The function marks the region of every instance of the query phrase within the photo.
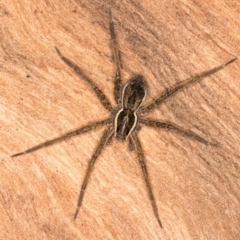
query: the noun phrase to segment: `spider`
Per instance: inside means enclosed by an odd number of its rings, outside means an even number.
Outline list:
[[[128,140],[129,146],[129,150],[135,150],[143,176],[154,214],[159,226],[162,228],[162,224],[160,218],[148,174],[144,153],[141,142],[138,137],[138,133],[143,125],[157,129],[163,129],[175,132],[183,136],[191,138],[204,144],[216,146],[216,144],[209,142],[197,134],[189,130],[184,129],[171,122],[163,122],[158,120],[142,117],[155,109],[166,100],[174,95],[181,90],[194,83],[198,82],[202,79],[221,70],[226,66],[238,59],[234,58],[224,64],[195,76],[165,90],[154,100],[148,106],[142,106],[147,94],[147,83],[143,75],[135,75],[123,85],[121,77],[120,55],[112,18],[111,9],[109,12],[109,24],[113,55],[115,64],[114,97],[117,107],[113,108],[107,97],[102,91],[74,62],[62,55],[59,49],[55,47],[57,53],[63,62],[69,66],[80,78],[88,83],[105,109],[110,113],[110,117],[104,120],[94,122],[58,137],[35,146],[25,151],[14,154],[10,157],[15,157],[33,152],[45,147],[47,147],[77,135],[92,131],[101,127],[107,126],[88,164],[83,181],[80,192],[76,211],[74,215],[74,220],[76,220],[83,201],[85,191],[94,165],[97,159],[106,145],[109,145],[114,137],[120,141],[124,141]]]

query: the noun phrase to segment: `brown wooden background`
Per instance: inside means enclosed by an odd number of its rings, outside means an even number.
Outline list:
[[[52,147],[27,155],[12,159],[10,155],[84,125],[91,121],[103,119],[109,116],[86,83],[77,77],[59,58],[54,49],[55,44],[63,54],[79,64],[108,96],[113,104],[113,86],[114,70],[110,46],[108,8],[111,7],[121,52],[124,82],[135,73],[143,73],[149,84],[148,102],[165,88],[196,74],[224,63],[235,56],[240,56],[240,5],[238,0],[208,1],[193,0],[179,1],[155,1],[65,0],[20,0],[9,0],[0,2],[0,180],[0,239],[131,239],[201,239],[238,240],[240,235],[240,119],[240,62],[236,62],[220,72],[183,91],[168,101],[150,116],[163,120],[169,120],[185,128],[193,130],[208,140],[218,140],[221,144],[221,148],[208,147],[172,133],[143,128],[140,135],[146,156],[150,176],[164,228],[160,230],[154,217],[140,169],[135,154],[128,152],[127,145],[116,141],[105,149],[98,161],[88,186],[82,208],[76,223],[72,220],[76,205],[80,187],[86,167],[103,129],[77,137]]]

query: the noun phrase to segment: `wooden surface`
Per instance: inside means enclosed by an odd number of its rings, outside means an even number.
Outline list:
[[[0,239],[88,239],[169,239],[238,240],[240,233],[240,149],[240,107],[240,65],[239,60],[220,72],[177,94],[149,116],[169,121],[196,132],[207,140],[217,140],[222,146],[218,148],[204,145],[173,133],[142,128],[140,135],[157,204],[163,225],[161,230],[153,214],[141,172],[134,152],[129,152],[126,144],[114,140],[111,146],[107,147],[97,161],[77,221],[73,221],[80,187],[88,162],[102,133],[103,128],[31,154],[11,159],[11,155],[96,120],[107,119],[108,115],[88,85],[74,74],[60,59],[53,48],[57,45],[62,53],[77,63],[97,84],[113,103],[113,89],[114,69],[110,45],[108,8],[111,7],[121,53],[124,82],[135,73],[142,73],[148,81],[149,89],[148,102],[166,88],[196,74],[224,63],[236,56],[240,57],[240,6],[239,1],[176,1],[109,1],[93,0],[84,1],[11,0],[0,3],[0,149]]]

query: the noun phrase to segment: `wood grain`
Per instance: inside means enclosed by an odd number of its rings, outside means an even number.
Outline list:
[[[205,2],[199,0],[171,1],[132,1],[72,0],[66,1],[28,0],[11,0],[0,3],[0,143],[0,219],[0,239],[139,239],[205,239],[238,240],[240,233],[240,150],[240,110],[239,106],[240,90],[239,61],[234,63],[225,69],[176,95],[148,116],[170,121],[192,131],[209,140],[217,140],[222,144],[219,148],[208,146],[166,131],[157,131],[143,127],[139,135],[146,157],[150,177],[163,226],[160,230],[152,211],[143,179],[135,154],[127,151],[127,144],[115,141],[104,150],[96,164],[77,221],[73,221],[79,190],[87,164],[104,129],[81,136],[31,154],[11,159],[11,155],[93,121],[98,121],[109,116],[88,85],[76,76],[59,58],[54,49],[56,45],[63,54],[75,62],[90,76],[109,98],[114,105],[113,88],[114,69],[110,46],[108,8],[111,7],[121,53],[124,82],[135,73],[142,73],[148,81],[149,89],[148,103],[166,88],[190,77],[240,56],[239,21],[240,4],[238,0]]]

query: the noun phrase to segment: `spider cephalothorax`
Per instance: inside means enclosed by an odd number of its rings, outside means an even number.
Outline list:
[[[167,99],[175,94],[182,89],[220,70],[237,59],[237,57],[224,64],[209,71],[204,72],[192,78],[182,82],[164,91],[154,100],[148,106],[142,106],[147,93],[147,83],[142,75],[133,76],[123,87],[120,72],[120,60],[114,27],[110,10],[110,29],[113,52],[115,61],[116,71],[114,85],[114,98],[120,109],[114,109],[106,96],[96,84],[72,61],[62,55],[58,48],[54,47],[60,57],[81,79],[86,81],[90,85],[103,106],[109,111],[110,117],[104,120],[89,123],[89,124],[73,131],[71,131],[57,138],[47,141],[22,152],[12,155],[14,157],[33,152],[40,149],[54,144],[72,137],[78,135],[94,130],[101,127],[106,126],[106,129],[103,134],[88,165],[82,184],[77,207],[74,217],[76,219],[83,200],[86,187],[95,162],[106,145],[110,143],[113,136],[120,140],[129,140],[129,145],[131,150],[135,149],[139,163],[142,170],[148,193],[152,206],[154,214],[160,227],[162,226],[149,178],[143,150],[142,146],[137,134],[138,130],[137,125],[143,125],[159,129],[164,129],[174,131],[183,136],[191,138],[207,145],[217,145],[212,143],[211,143],[193,132],[182,128],[173,123],[160,121],[155,119],[143,118],[143,116],[155,109]]]

